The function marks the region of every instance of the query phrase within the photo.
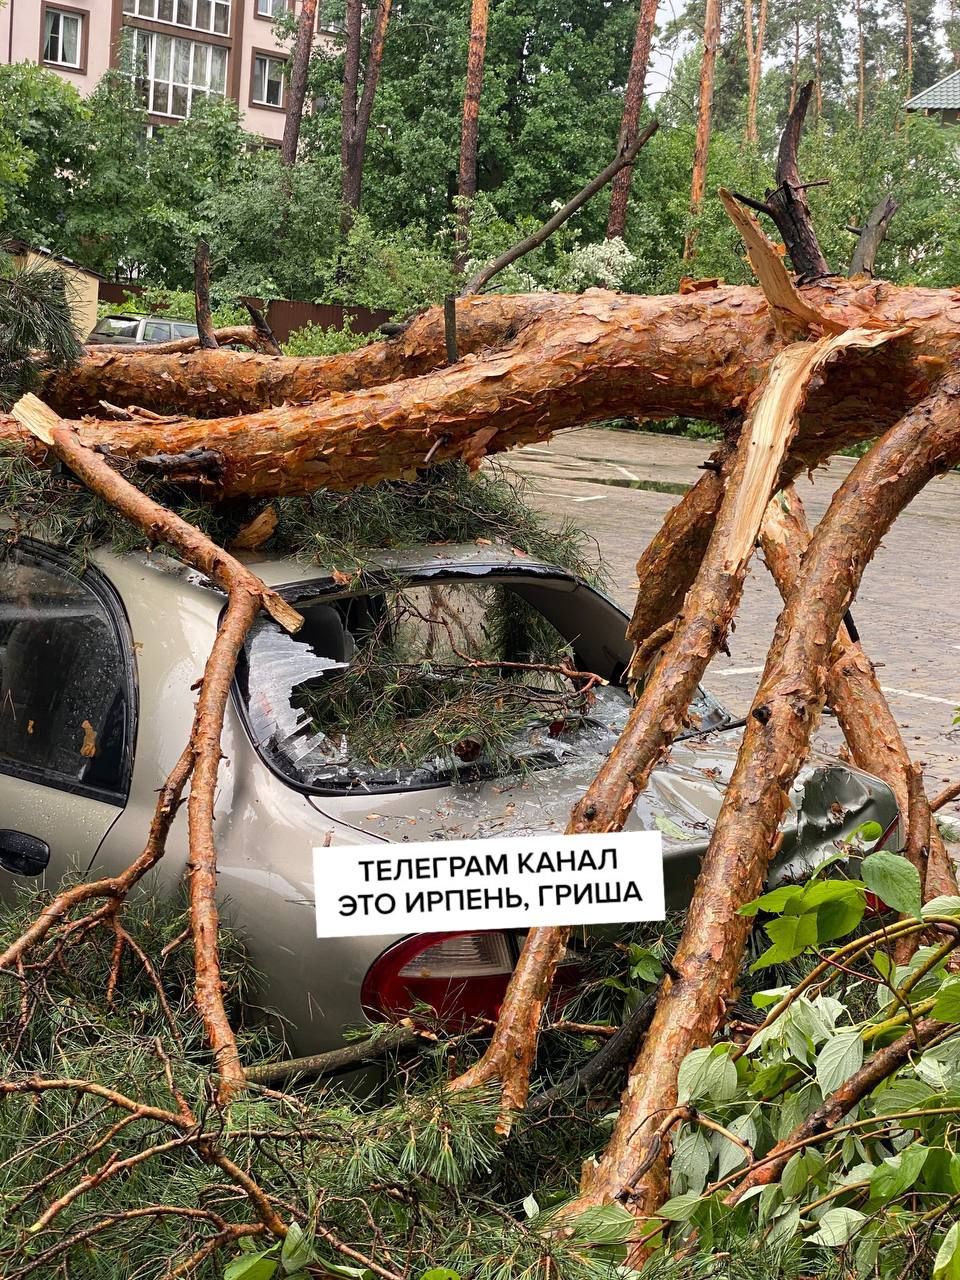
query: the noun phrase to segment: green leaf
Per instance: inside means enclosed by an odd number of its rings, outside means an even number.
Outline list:
[[[934,1263],[933,1272],[933,1280],[960,1280],[960,1222],[954,1222],[945,1235],[938,1250]]]
[[[691,1218],[702,1201],[700,1195],[684,1194],[672,1198],[665,1202],[657,1212],[657,1216],[669,1221],[684,1222]]]
[[[726,1046],[718,1045],[709,1048],[694,1050],[687,1054],[680,1066],[678,1077],[678,1101],[682,1103],[706,1099],[716,1102],[730,1101],[736,1094],[738,1080],[736,1066],[730,1059]]]
[[[922,1170],[930,1149],[918,1143],[913,1143],[897,1155],[886,1159],[876,1167],[870,1177],[870,1193],[871,1199],[885,1203],[891,1201],[914,1185]]]
[[[616,1244],[625,1242],[636,1228],[636,1221],[631,1213],[622,1205],[615,1203],[609,1203],[588,1209],[576,1217],[573,1224],[577,1239],[590,1241],[597,1244]]]
[[[882,851],[866,857],[861,866],[861,873],[868,888],[888,907],[902,914],[919,917],[922,906],[922,896],[919,873],[916,868],[901,855]]]
[[[867,844],[875,843],[883,834],[884,829],[881,824],[875,821],[867,821],[859,826],[853,834]]]
[[[528,1219],[533,1219],[540,1213],[540,1207],[534,1195],[531,1193],[523,1200],[522,1205],[525,1214]]]
[[[934,898],[925,903],[922,909],[922,918],[928,918],[934,916],[960,917],[960,897],[955,896],[943,895]]]
[[[671,1190],[700,1194],[705,1186],[711,1163],[711,1149],[700,1127],[685,1127],[675,1142],[670,1166],[671,1170]]]
[[[809,1237],[809,1241],[831,1247],[843,1246],[849,1242],[865,1218],[864,1214],[846,1207],[829,1209],[819,1220],[817,1231]]]
[[[825,880],[810,885],[804,890],[799,906],[802,912],[815,911],[817,919],[817,940],[822,943],[845,935],[857,927],[864,916],[866,904],[865,892],[860,881]]]
[[[784,963],[801,954],[806,948],[815,944],[818,939],[816,914],[811,913],[798,916],[789,915],[776,918],[765,925],[765,929],[773,944],[751,965],[751,972],[776,964]]]
[[[960,977],[944,983],[937,996],[932,1012],[934,1018],[947,1023],[960,1023]]]
[[[459,1273],[451,1269],[439,1267],[440,1268],[432,1268],[421,1275],[420,1280],[461,1280]]]
[[[768,893],[738,908],[738,914],[745,916],[755,916],[760,910],[774,915],[782,912],[793,899],[799,899],[803,892],[803,885],[790,885],[780,886]]]
[[[830,1094],[853,1075],[863,1063],[863,1042],[858,1031],[840,1031],[821,1046],[818,1052],[816,1062],[816,1078],[825,1097]]]
[[[769,1228],[766,1240],[767,1245],[771,1250],[785,1244],[796,1235],[799,1228],[801,1215],[799,1207],[793,1206],[773,1220]]]
[[[657,828],[670,839],[682,841],[689,841],[696,838],[693,834],[686,832],[668,817],[657,815],[654,820]]]
[[[279,1265],[276,1259],[268,1256],[266,1250],[255,1254],[249,1254],[229,1262],[224,1270],[224,1280],[270,1280],[275,1274]]]
[[[303,1269],[313,1259],[313,1252],[311,1244],[306,1238],[298,1223],[292,1222],[288,1228],[287,1234],[283,1242],[280,1258],[284,1271],[289,1275]]]

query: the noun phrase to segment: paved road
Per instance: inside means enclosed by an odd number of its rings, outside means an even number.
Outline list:
[[[879,677],[914,757],[924,762],[931,792],[960,776],[960,727],[952,727],[954,710],[960,703],[960,474],[953,473],[933,482],[900,517],[866,572],[853,612],[866,651],[877,665]],[[526,447],[510,455],[510,465],[529,480],[533,502],[552,515],[567,513],[597,540],[608,571],[611,592],[629,611],[635,595],[635,560],[683,489],[699,477],[698,466],[711,450],[707,444],[638,432],[584,429],[560,434],[548,445]],[[730,646],[731,657],[717,656],[704,682],[737,714],[745,714],[754,692],[781,601],[761,561],[752,566]],[[797,486],[812,521],[818,519],[855,460],[839,457]],[[817,740],[824,747],[837,744],[836,726],[825,719]],[[960,821],[960,806],[954,806],[951,815]]]

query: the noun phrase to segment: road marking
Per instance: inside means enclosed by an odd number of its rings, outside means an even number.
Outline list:
[[[586,496],[573,498],[572,501],[576,503],[584,503],[602,500],[607,495],[598,495],[594,496]]]
[[[895,687],[881,686],[883,692],[896,695],[914,698],[953,707],[957,707],[960,698],[949,699],[912,691]]]
[[[880,686],[884,693],[927,701],[952,707],[960,706],[960,697],[950,699],[892,686]],[[763,667],[743,667],[737,668],[716,669],[715,675],[723,676],[737,676],[761,674]]]
[[[625,467],[617,464],[613,464],[615,469],[632,481],[639,481],[640,477]]]

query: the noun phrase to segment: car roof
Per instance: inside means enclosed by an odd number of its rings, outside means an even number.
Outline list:
[[[98,323],[108,320],[124,321],[122,320],[145,321],[186,325],[196,328],[194,322],[174,317],[143,313],[111,313],[101,317]]]
[[[357,559],[365,574],[426,572],[459,570],[479,573],[515,570],[573,578],[569,570],[538,559],[513,548],[470,544],[428,544],[406,549],[374,549]],[[312,563],[294,557],[244,552],[234,553],[270,587],[294,587],[304,583],[330,580],[341,566]],[[216,590],[208,580],[172,556],[141,551],[116,553],[102,547],[92,557],[105,566],[111,559],[129,561],[136,558],[154,567],[185,576],[192,582]]]

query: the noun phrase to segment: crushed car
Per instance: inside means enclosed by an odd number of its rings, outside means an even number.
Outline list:
[[[344,1027],[427,1003],[444,1015],[494,1017],[523,939],[511,930],[317,939],[314,898],[328,891],[321,868],[346,844],[383,845],[384,856],[406,842],[563,831],[573,805],[616,740],[631,706],[623,678],[630,654],[626,614],[603,593],[565,569],[495,546],[424,546],[411,551],[382,551],[357,574],[251,553],[250,566],[304,615],[304,627],[292,637],[264,615],[255,623],[240,660],[225,725],[216,817],[220,891],[227,918],[245,934],[264,1000],[285,1020],[294,1050],[313,1053],[340,1044]],[[100,876],[121,871],[141,849],[160,786],[188,739],[194,708],[194,683],[208,655],[225,599],[201,574],[162,553],[94,551],[85,563],[55,546],[20,537],[4,547],[0,571],[0,892],[28,882],[55,886],[67,875]],[[689,726],[657,769],[629,819],[630,828],[662,830],[668,907],[686,904],[736,757],[741,726],[703,690],[689,711]],[[866,821],[894,829],[897,805],[887,785],[832,757],[812,755],[797,779],[771,881],[802,876]],[[186,823],[175,823],[156,877],[172,895],[182,881],[187,854]],[[560,973],[564,990],[576,987],[579,959],[572,949]],[[314,882],[313,847],[323,850]]]

